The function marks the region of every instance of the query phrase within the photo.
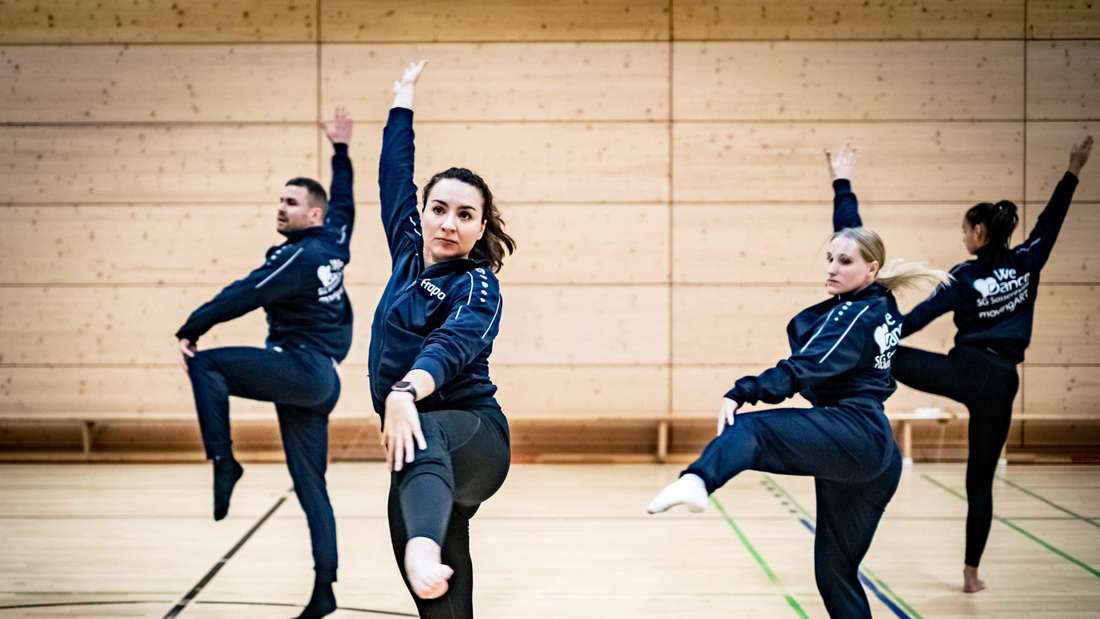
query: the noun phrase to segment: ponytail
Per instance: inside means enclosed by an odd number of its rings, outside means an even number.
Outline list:
[[[972,228],[980,224],[985,227],[987,244],[997,248],[1008,247],[1012,235],[1019,221],[1017,207],[1012,201],[1002,200],[996,203],[980,202],[966,211],[965,218]]]
[[[871,229],[863,227],[842,229],[831,236],[829,241],[842,236],[852,241],[857,245],[864,260],[870,262],[874,261],[881,265],[875,281],[892,291],[904,289],[918,289],[926,286],[930,288],[950,280],[950,275],[945,271],[934,269],[921,262],[895,259],[886,264],[886,253],[884,243],[879,235]]]

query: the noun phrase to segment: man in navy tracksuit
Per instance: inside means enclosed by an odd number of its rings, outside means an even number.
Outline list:
[[[337,548],[334,518],[325,483],[328,443],[328,417],[339,397],[340,383],[335,367],[348,353],[352,337],[352,309],[344,288],[344,268],[350,260],[350,241],[354,224],[353,169],[347,153],[352,121],[338,108],[334,125],[325,129],[333,144],[331,197],[316,180],[293,178],[284,186],[277,218],[277,230],[287,241],[268,250],[263,264],[245,277],[225,287],[217,296],[194,311],[176,333],[191,382],[206,454],[214,463],[214,519],[219,520],[226,516],[233,487],[244,471],[232,454],[229,415],[229,395],[275,403],[288,468],[309,526],[315,566],[315,586],[312,598],[300,617],[321,617],[336,610],[332,587],[337,571]],[[214,326],[261,307],[266,311],[269,330],[265,348],[230,347],[198,351],[195,343]]]
[[[894,494],[900,478],[901,460],[882,404],[897,388],[890,374],[891,358],[897,348],[902,318],[890,289],[875,281],[866,286],[837,295],[800,312],[788,324],[787,333],[792,355],[759,375],[740,378],[727,393],[721,432],[689,467],[648,506],[653,514],[682,502],[695,512],[705,508],[707,496],[744,470],[754,470],[782,474],[815,476],[817,519],[815,542],[815,572],[819,591],[831,617],[870,617],[870,608],[858,577],[859,564],[867,551],[885,507]],[[855,206],[838,185],[834,205],[834,227],[836,231],[860,226]],[[733,411],[744,404],[780,403],[798,393],[808,400],[814,408],[782,408],[738,415],[733,420]]]

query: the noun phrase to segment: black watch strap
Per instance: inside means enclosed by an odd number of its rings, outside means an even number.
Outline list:
[[[414,400],[418,400],[418,394],[413,384],[408,381],[398,381],[391,386],[391,391],[405,392],[413,394]]]

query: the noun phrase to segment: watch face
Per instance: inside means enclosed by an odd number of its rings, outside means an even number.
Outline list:
[[[411,383],[408,381],[399,381],[393,384],[392,389],[397,390],[407,390],[411,388]]]

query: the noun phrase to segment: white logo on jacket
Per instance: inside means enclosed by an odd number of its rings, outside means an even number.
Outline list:
[[[427,279],[421,281],[421,287],[427,291],[430,296],[443,300],[446,298],[446,293],[435,284]]]
[[[880,350],[880,354],[875,357],[875,368],[881,370],[886,370],[890,369],[892,357],[896,351],[896,348],[900,342],[902,325],[896,321],[888,311],[885,315],[885,322],[874,329],[874,339]]]
[[[343,281],[343,268],[345,264],[342,260],[336,259],[330,259],[328,264],[322,265],[317,268],[317,276],[322,285],[317,291],[319,298],[318,300],[323,303],[329,303],[340,300],[344,294]]]

